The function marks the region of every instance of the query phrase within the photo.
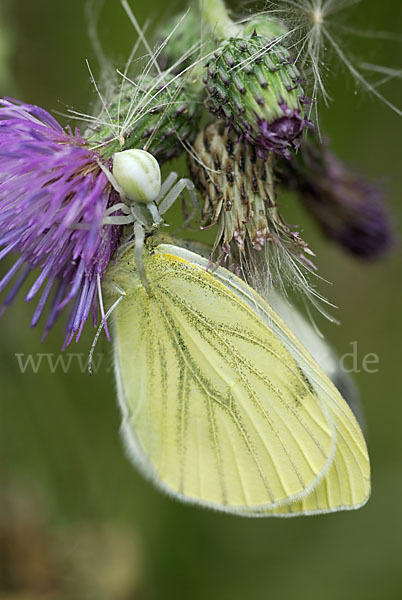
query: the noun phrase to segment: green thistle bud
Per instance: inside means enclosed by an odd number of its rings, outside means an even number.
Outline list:
[[[210,111],[225,121],[227,125],[233,126],[244,139],[256,144],[260,156],[265,157],[270,151],[292,159],[292,150],[300,147],[304,128],[312,124],[303,117],[304,92],[300,84],[300,73],[291,60],[288,52],[280,43],[278,38],[268,39],[254,32],[251,37],[238,37],[223,42],[211,60],[207,63],[204,81],[208,95],[207,106]]]
[[[151,153],[162,163],[181,154],[184,149],[184,142],[191,143],[197,133],[201,107],[182,79],[174,80],[172,75],[142,78],[139,82],[123,84],[122,93],[118,89],[109,105],[102,112],[95,123],[86,131],[86,136],[92,144],[99,145],[99,150],[106,159],[118,151],[130,149],[144,149]]]
[[[189,154],[188,159],[193,182],[202,194],[204,200],[201,219],[203,229],[217,225],[218,231],[214,249],[220,246],[222,251],[220,258],[243,249],[250,244],[256,250],[262,250],[268,240],[275,245],[288,248],[301,257],[304,250],[309,253],[306,243],[284,223],[276,207],[273,174],[273,154],[267,162],[259,157],[255,147],[248,143],[238,143],[236,134],[228,130],[222,122],[214,122],[206,127],[197,137],[193,146],[199,160]]]

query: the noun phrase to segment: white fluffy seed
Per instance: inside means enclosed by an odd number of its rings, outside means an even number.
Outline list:
[[[132,149],[116,153],[113,158],[113,176],[130,201],[148,203],[153,201],[159,194],[161,187],[161,174],[159,165],[155,157],[146,151],[138,149]]]

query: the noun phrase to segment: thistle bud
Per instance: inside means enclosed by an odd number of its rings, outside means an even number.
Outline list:
[[[197,132],[201,109],[200,105],[182,80],[175,79],[170,75],[143,78],[135,83],[125,82],[121,91],[117,90],[109,105],[103,111],[96,122],[86,131],[86,137],[92,144],[99,145],[98,151],[107,159],[120,150],[137,149],[144,149],[150,152],[160,164],[183,153],[185,141],[191,143]]]
[[[327,142],[322,144],[317,140],[313,141],[309,140],[292,163],[282,160],[278,162],[277,171],[282,183],[296,191],[303,204],[318,223],[322,230],[329,238],[342,246],[352,254],[365,259],[375,258],[385,254],[392,245],[391,227],[384,200],[382,188],[356,174],[353,169],[344,164],[329,150]]]
[[[259,157],[254,146],[246,142],[237,143],[237,136],[220,121],[209,124],[197,137],[193,146],[198,159],[197,161],[191,154],[188,158],[192,179],[204,198],[201,216],[201,222],[204,229],[217,225],[218,233],[214,248],[221,247],[221,258],[231,253],[231,249],[235,246],[235,252],[242,251],[248,243],[256,250],[262,250],[268,240],[276,245],[285,245],[291,247],[299,256],[308,247],[295,232],[291,232],[278,213],[275,200],[272,161],[274,157],[272,153],[267,161]]]
[[[293,156],[291,151],[300,148],[304,128],[312,124],[304,118],[303,105],[304,93],[300,83],[300,75],[288,52],[280,43],[278,38],[268,39],[255,33],[250,37],[240,37],[224,41],[206,66],[204,81],[208,95],[207,104],[208,109],[235,129],[244,139],[257,145],[259,155],[265,158],[269,152],[275,152],[290,160]]]

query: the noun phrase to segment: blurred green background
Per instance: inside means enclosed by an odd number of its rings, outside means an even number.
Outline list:
[[[62,330],[61,326],[41,345],[41,331],[28,328],[32,307],[19,298],[0,320],[0,598],[15,600],[66,598],[106,600],[153,599],[266,599],[271,598],[396,600],[402,598],[402,407],[399,379],[401,359],[401,256],[398,242],[391,257],[371,265],[353,260],[322,238],[291,197],[286,199],[288,219],[302,227],[303,236],[317,253],[319,270],[333,285],[322,284],[321,291],[338,306],[339,328],[320,319],[319,325],[340,354],[351,351],[351,342],[357,341],[359,366],[367,353],[379,354],[379,373],[357,373],[355,378],[362,394],[373,473],[373,496],[361,511],[305,518],[246,520],[180,505],[159,493],[136,473],[126,458],[118,434],[120,419],[113,380],[110,345],[102,339],[96,351],[104,354],[98,374],[91,377],[81,371],[75,358],[67,375],[59,368],[52,374],[44,362],[36,375],[30,368],[22,374],[15,354],[59,353]],[[85,112],[95,98],[84,59],[88,58],[97,73],[96,59],[89,40],[84,0],[0,0],[0,93],[64,113],[68,105]],[[338,63],[330,63],[326,81],[334,102],[321,110],[322,126],[331,136],[338,153],[387,185],[396,231],[400,220],[402,118],[357,88]],[[104,51],[116,65],[123,65],[136,36],[118,0],[106,0],[98,24]],[[401,0],[364,0],[350,12],[346,25],[399,33],[402,27]],[[343,48],[358,60],[400,68],[402,45],[395,41],[343,36]],[[139,22],[163,20],[185,5],[163,0],[131,2]],[[79,344],[70,346],[68,353],[81,353],[84,361],[94,337],[89,326]],[[401,107],[401,82],[393,80],[380,90]],[[177,164],[184,174],[185,163]]]

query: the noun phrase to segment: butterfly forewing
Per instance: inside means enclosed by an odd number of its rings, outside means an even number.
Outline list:
[[[270,509],[293,501],[309,494],[329,469],[335,452],[334,424],[310,382],[291,355],[261,316],[215,276],[199,265],[168,252],[161,248],[146,258],[145,266],[152,293],[148,294],[138,283],[133,261],[126,256],[113,275],[127,295],[115,311],[116,363],[120,400],[126,416],[123,427],[130,454],[143,471],[168,491],[183,499],[231,511]]]

